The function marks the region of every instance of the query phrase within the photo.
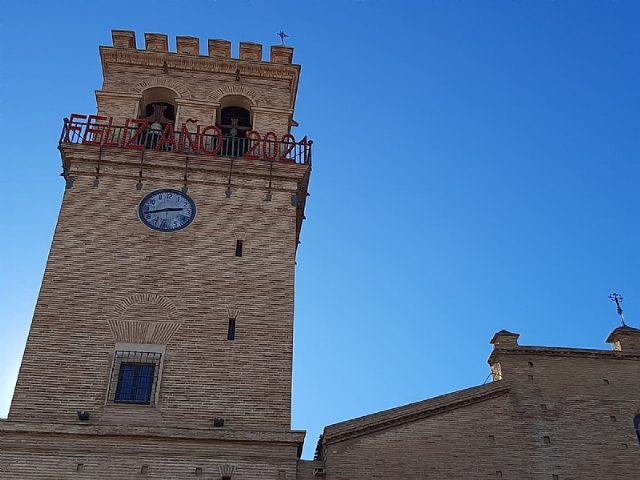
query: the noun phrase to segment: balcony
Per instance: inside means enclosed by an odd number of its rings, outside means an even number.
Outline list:
[[[73,114],[70,119],[65,118],[60,140],[60,144],[79,144],[138,150],[149,150],[197,155],[242,158],[253,160],[311,165],[311,147],[313,143],[305,137],[297,142],[292,134],[286,134],[279,138],[273,131],[263,135],[256,131],[246,132],[246,136],[224,135],[219,127],[211,125],[204,127],[187,127],[184,123],[180,130],[175,130],[174,126],[170,124],[163,126],[158,123],[150,123],[145,120],[127,120],[124,125],[112,125],[112,118],[80,115]]]

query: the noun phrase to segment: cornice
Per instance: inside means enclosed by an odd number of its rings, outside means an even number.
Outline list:
[[[493,363],[498,355],[527,355],[542,356],[565,357],[596,358],[625,359],[640,360],[640,354],[634,353],[627,353],[623,351],[609,350],[587,349],[555,348],[551,347],[519,346],[516,348],[495,348],[488,359],[489,364]]]
[[[335,443],[369,434],[447,412],[503,395],[509,392],[511,385],[505,381],[499,381],[488,385],[484,385],[426,400],[352,420],[326,427],[323,436],[324,445]]]
[[[235,77],[239,73],[241,77],[277,79],[288,82],[290,93],[289,103],[294,109],[295,105],[301,66],[296,64],[281,64],[259,61],[188,55],[173,53],[126,49],[102,46],[100,52],[103,71],[105,75],[109,70],[109,66],[114,64],[158,69],[167,72],[172,69],[188,72],[219,73]],[[189,92],[183,92],[181,96],[190,96]]]
[[[282,114],[291,115],[293,114],[293,109],[283,109],[279,108],[263,107],[256,106],[251,109],[253,112],[266,113],[278,113]]]
[[[138,100],[142,98],[142,94],[140,93],[117,92],[113,92],[101,90],[96,90],[95,92],[96,98],[101,97],[111,97],[122,98],[133,99]]]
[[[231,59],[224,59],[212,57],[185,55],[171,53],[136,50],[120,49],[102,46],[100,50],[103,66],[107,71],[109,63],[134,66],[153,67],[198,72],[230,74],[235,75],[237,70],[243,75],[279,79],[292,80],[297,79],[301,66],[294,64],[279,64],[247,60]]]
[[[148,427],[124,425],[120,426],[105,425],[71,424],[23,422],[5,420],[0,423],[0,431],[4,434],[13,433],[47,435],[114,437],[159,438],[170,440],[200,440],[213,441],[217,440],[247,442],[271,442],[300,444],[304,439],[305,431],[294,430],[282,432],[276,431],[248,430],[182,428],[170,427]]]
[[[142,161],[145,179],[165,178],[171,172],[180,172],[180,178],[185,171],[186,160],[189,159],[188,171],[190,184],[227,185],[229,173],[233,163],[234,186],[238,188],[263,189],[245,182],[241,179],[256,179],[293,182],[299,183],[306,181],[311,165],[251,160],[240,158],[196,155],[174,152],[159,152],[152,150],[134,150],[115,147],[100,148],[94,145],[73,144],[61,143],[58,147],[61,153],[63,167],[68,168],[74,167],[70,175],[79,176],[95,177],[95,169],[98,165],[114,167],[113,173],[101,172],[100,176],[111,176],[123,178],[136,178]],[[272,191],[282,191],[296,193],[297,189],[273,187]],[[218,180],[217,176],[223,177],[224,181]],[[200,179],[193,179],[196,174]]]

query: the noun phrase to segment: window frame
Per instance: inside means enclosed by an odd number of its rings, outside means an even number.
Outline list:
[[[116,343],[113,351],[107,391],[105,401],[105,405],[129,406],[141,406],[154,407],[158,404],[165,354],[165,345],[142,344]],[[119,391],[120,383],[119,381],[123,364],[137,364],[153,364],[154,368],[149,401],[136,401],[116,400]]]

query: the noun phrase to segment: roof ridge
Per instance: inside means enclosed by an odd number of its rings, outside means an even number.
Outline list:
[[[397,407],[333,424],[325,427],[323,435],[324,443],[330,443],[348,438],[359,436],[372,431],[376,431],[441,413],[441,412],[458,408],[469,404],[478,402],[507,392],[511,387],[510,383],[503,380],[489,384],[476,386]]]

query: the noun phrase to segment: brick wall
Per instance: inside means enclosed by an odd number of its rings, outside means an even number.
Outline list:
[[[327,480],[351,480],[376,478],[429,479],[482,479],[505,478],[517,480],[604,480],[630,480],[640,478],[638,459],[640,445],[633,424],[634,417],[640,413],[640,356],[632,352],[518,346],[517,342],[506,348],[497,345],[490,361],[494,364],[500,362],[503,379],[493,383],[331,426],[325,430],[323,451]],[[500,394],[489,395],[490,390],[502,387]]]
[[[152,431],[118,435],[114,432],[96,431],[88,432],[87,428],[75,427],[75,431],[69,430],[66,434],[56,433],[19,431],[3,432],[2,451],[0,458],[0,479],[60,480],[69,479],[88,479],[102,480],[130,478],[155,479],[220,479],[222,475],[231,473],[233,479],[252,480],[291,480],[296,478],[296,447],[293,437],[272,438],[234,439],[207,438],[206,431],[197,437],[184,434],[168,436],[154,436]]]
[[[93,179],[79,176],[73,188],[66,191],[23,361],[9,418],[66,421],[79,409],[93,411],[97,421],[117,422],[121,411],[135,410],[135,422],[190,423],[205,424],[215,417],[224,417],[229,426],[289,427],[293,312],[294,261],[296,245],[295,210],[287,192],[274,192],[271,202],[264,202],[265,190],[250,190],[237,186],[231,197],[226,199],[224,186],[193,185],[188,192],[198,207],[195,221],[186,229],[172,233],[155,232],[143,225],[137,217],[137,205],[146,194],[160,188],[181,188],[178,181],[145,180],[142,190],[136,190],[134,179],[111,178],[106,171],[97,188],[92,186]],[[136,312],[134,320],[153,323],[167,309],[147,300],[124,311],[117,305],[138,294],[153,294],[174,307],[173,320],[180,326],[167,344],[158,408],[104,405],[116,339],[108,323]],[[229,308],[238,309],[236,341],[227,341]],[[238,233],[244,237],[244,256],[234,256]]]

